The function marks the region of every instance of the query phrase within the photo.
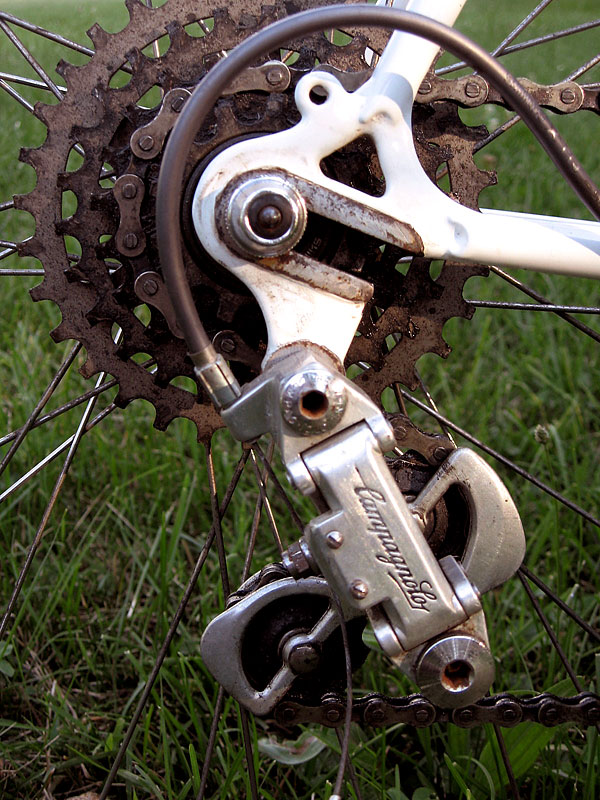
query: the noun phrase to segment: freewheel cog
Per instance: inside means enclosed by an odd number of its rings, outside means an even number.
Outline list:
[[[34,113],[48,126],[48,136],[41,148],[22,151],[21,159],[36,169],[37,185],[29,195],[15,197],[15,206],[31,213],[36,221],[35,235],[20,247],[20,254],[38,257],[45,267],[44,281],[31,292],[34,300],[52,299],[62,311],[62,322],[51,334],[57,342],[71,337],[83,343],[89,356],[81,371],[87,377],[104,370],[116,378],[120,389],[115,402],[122,407],[138,397],[150,401],[156,409],[155,427],[165,429],[174,417],[189,417],[197,426],[199,439],[207,440],[222,422],[199,387],[191,391],[180,383],[183,377],[195,381],[192,366],[164,300],[166,291],[159,271],[154,217],[156,186],[164,143],[186,96],[220,57],[255,30],[287,14],[287,4],[232,3],[226,10],[184,0],[172,0],[153,10],[136,0],[127,0],[130,22],[119,34],[108,34],[96,25],[88,32],[97,52],[85,66],[77,67],[61,62],[57,68],[67,84],[67,94],[57,106],[37,105]],[[395,270],[400,252],[328,221],[311,220],[299,248],[339,268],[356,272],[374,283],[376,292],[346,361],[371,365],[360,377],[362,387],[376,399],[392,380],[414,385],[414,364],[424,352],[449,353],[441,332],[447,318],[472,314],[461,297],[464,281],[480,269],[451,267],[434,282],[424,261],[414,258],[406,276]],[[380,31],[347,31],[353,39],[341,48],[319,34],[289,45],[293,58],[290,88],[284,91],[242,90],[220,99],[203,130],[199,131],[187,160],[186,179],[191,187],[211,155],[234,141],[287,128],[298,120],[292,90],[298,79],[318,62],[350,73],[367,69],[366,48],[380,53],[388,36]],[[205,326],[243,383],[259,371],[266,336],[259,308],[245,287],[203,253],[184,217],[186,271]],[[453,105],[438,102],[416,108],[415,137],[419,154],[433,180],[441,162],[450,164],[451,187],[460,175],[462,202],[475,207],[479,190],[494,179],[473,166],[472,147],[482,130],[464,127]],[[325,167],[340,180],[374,192],[382,180],[372,144],[359,141],[327,159]],[[170,47],[159,57],[152,57],[151,44],[167,33]],[[73,194],[78,205],[71,215],[62,212],[66,199]],[[161,98],[155,108],[146,108],[143,103],[152,91]],[[392,332],[399,344],[389,353],[383,343]],[[315,5],[311,0],[295,3],[294,12]],[[127,78],[126,85],[116,89],[119,76]],[[159,131],[158,144],[151,136]]]

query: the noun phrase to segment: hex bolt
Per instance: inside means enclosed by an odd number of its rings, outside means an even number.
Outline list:
[[[182,108],[185,102],[185,98],[181,96],[176,96],[171,103],[171,110],[177,114]]]
[[[350,586],[350,593],[357,599],[364,599],[368,595],[369,589],[367,585],[364,581],[360,580],[355,580]]]
[[[477,82],[473,81],[468,81],[465,87],[465,93],[467,97],[473,98],[478,97],[481,92],[481,88]]]
[[[158,291],[159,287],[157,282],[153,279],[149,278],[150,279],[145,280],[142,287],[145,294],[151,296],[155,295]]]
[[[146,152],[151,150],[154,146],[154,138],[150,135],[146,134],[140,138],[138,144],[141,149]]]
[[[131,250],[137,247],[138,243],[138,237],[134,232],[130,232],[125,235],[123,242],[127,249]]]
[[[320,654],[316,647],[310,642],[300,642],[292,646],[287,657],[287,662],[291,670],[297,675],[301,675],[311,673],[319,666],[320,660]]]
[[[418,90],[418,94],[427,94],[431,92],[432,90],[432,85],[430,81],[426,79],[421,84]]]
[[[122,194],[124,198],[129,199],[133,199],[137,194],[137,188],[135,184],[131,182],[127,182],[122,189]]]
[[[282,68],[278,66],[274,66],[268,70],[266,76],[267,83],[273,86],[275,86],[282,82],[285,74]]]
[[[560,98],[563,103],[567,104],[571,104],[575,102],[576,98],[575,92],[570,88],[566,88],[561,91]]]
[[[236,349],[236,345],[234,340],[230,338],[224,338],[220,343],[220,348],[222,352],[228,354],[232,354]]]
[[[329,532],[326,536],[326,542],[329,548],[334,549],[339,549],[343,543],[344,538],[341,532],[333,530]]]

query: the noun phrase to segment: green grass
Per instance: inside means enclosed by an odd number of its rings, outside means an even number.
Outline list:
[[[179,419],[163,434],[152,428],[153,409],[139,400],[87,434],[53,512],[17,609],[13,629],[0,654],[0,794],[7,798],[70,797],[100,788],[208,530],[211,518],[204,455],[191,424]],[[452,320],[444,332],[454,351],[447,361],[427,355],[419,365],[443,413],[590,511],[598,513],[600,494],[596,477],[599,452],[597,354],[594,343],[551,315],[479,310],[471,322]],[[217,557],[211,554],[166,660],[112,796],[128,798],[195,798],[217,692],[197,653],[204,625],[223,607]],[[351,752],[364,799],[508,797],[493,733],[487,728],[469,731],[454,727],[415,730],[397,726],[383,733],[353,728]],[[519,505],[528,540],[527,562],[587,619],[597,624],[598,530],[501,467],[497,467]],[[51,303],[30,303],[28,278],[2,278],[3,313],[0,322],[0,430],[12,430],[24,421],[71,344],[54,345],[47,334],[61,319]],[[535,728],[524,724],[504,734],[525,798],[597,797],[598,791],[598,747],[596,730]],[[570,691],[560,664],[515,580],[486,598],[491,642],[499,666],[495,691]],[[526,130],[519,125],[478,157],[480,166],[499,170],[499,186],[485,191],[483,205],[580,217],[583,213]],[[253,720],[261,798],[324,798],[335,777],[339,744],[332,730],[310,729],[310,759],[288,767],[272,760],[274,734],[263,721]],[[0,594],[7,599],[61,467],[60,457],[0,509]],[[45,138],[42,124],[0,92],[0,201],[34,186],[33,170],[17,161],[19,146],[38,146]],[[4,2],[4,8],[88,44],[83,31],[97,18],[107,30],[118,31],[128,22],[120,1],[88,3],[74,14],[70,3]],[[250,795],[236,705],[227,699],[219,730],[208,796],[226,798]],[[239,583],[256,500],[252,471],[248,468],[223,526],[232,585]],[[550,45],[536,61],[531,50],[521,62],[506,61],[515,72],[549,82],[595,54],[593,31],[578,38],[577,47]],[[71,435],[83,411],[81,405],[28,437],[3,479],[2,489]],[[585,687],[598,690],[594,645],[544,604]],[[586,112],[558,121],[592,174],[599,175],[599,117]],[[500,11],[481,0],[469,0],[475,27],[463,26],[491,47],[518,17],[522,1]],[[554,301],[599,304],[597,283],[522,274],[525,280]],[[596,3],[559,0],[531,27],[532,35],[593,17]],[[392,693],[408,692],[408,683],[373,653],[355,682],[358,687]],[[218,435],[214,453],[221,495],[242,449],[224,434]],[[471,279],[465,295],[491,299],[522,299],[500,280]],[[32,220],[22,212],[2,212],[0,238],[15,240],[32,234]],[[65,50],[22,33],[50,74]],[[74,372],[51,400],[52,409],[92,387]],[[4,70],[34,76],[7,40],[0,38],[0,59]],[[267,522],[262,519],[253,570],[276,558]],[[501,108],[485,107],[464,117],[494,127],[508,115]],[[275,513],[288,543],[297,537],[287,512],[271,491]],[[22,89],[28,99],[51,101],[49,94]],[[9,257],[1,268],[38,265]],[[433,431],[431,420],[415,410],[414,420]],[[111,401],[114,390],[99,398],[97,412]],[[80,63],[85,59],[69,52],[68,59]]]

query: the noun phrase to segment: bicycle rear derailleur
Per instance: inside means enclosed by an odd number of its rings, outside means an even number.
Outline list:
[[[380,410],[357,386],[338,371],[335,361],[319,348],[301,342],[282,349],[271,358],[264,372],[221,412],[224,420],[237,439],[248,442],[267,432],[276,438],[292,485],[315,500],[322,513],[308,524],[303,538],[284,553],[283,562],[288,574],[250,591],[209,624],[202,639],[201,652],[207,667],[226,690],[257,715],[269,714],[292,687],[313,682],[317,692],[324,669],[344,674],[339,656],[341,612],[351,632],[353,668],[364,660],[360,618],[367,618],[382,650],[438,706],[455,709],[475,702],[487,692],[495,676],[480,595],[503,583],[521,564],[525,546],[522,524],[510,495],[494,471],[475,452],[462,447],[451,452],[412,501],[406,501],[383,456],[396,447],[393,429]],[[424,535],[430,514],[451,488],[457,486],[467,507],[468,525],[462,555],[437,558]],[[263,658],[263,671],[254,667]]]

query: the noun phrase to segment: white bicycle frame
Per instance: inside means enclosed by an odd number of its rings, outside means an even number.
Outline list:
[[[303,338],[325,346],[343,361],[361,316],[364,302],[348,300],[264,268],[233,254],[221,241],[215,222],[215,201],[230,181],[246,172],[279,170],[327,190],[308,202],[309,210],[368,233],[385,242],[396,243],[390,229],[373,215],[348,216],[343,204],[331,200],[344,199],[410,226],[420,237],[425,258],[530,269],[549,273],[600,278],[600,223],[502,211],[474,211],[459,204],[438,188],[425,174],[414,148],[411,121],[413,99],[436,54],[438,46],[405,32],[394,32],[370,79],[356,91],[348,93],[334,75],[316,70],[301,78],[296,89],[296,102],[303,119],[289,130],[236,144],[215,158],[206,170],[195,194],[193,214],[197,232],[212,256],[242,279],[253,291],[264,312],[270,337],[266,359],[278,348]],[[385,181],[385,194],[376,198],[325,176],[319,166],[322,159],[365,134],[374,140]],[[401,0],[393,5],[453,25],[466,0]],[[317,86],[327,101],[316,105],[310,94]],[[328,320],[325,332],[322,320]]]

